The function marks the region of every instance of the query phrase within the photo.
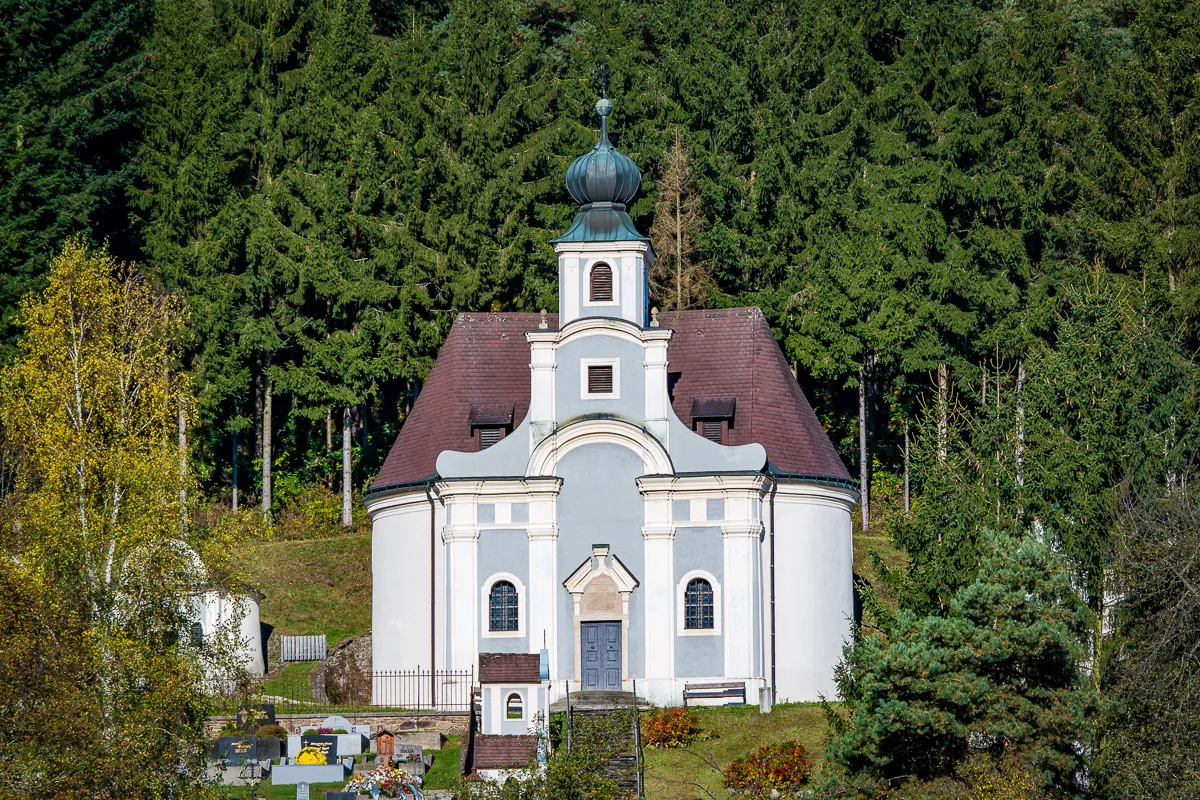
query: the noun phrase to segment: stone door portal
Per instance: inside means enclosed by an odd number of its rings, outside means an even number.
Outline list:
[[[600,690],[607,691],[619,691],[621,687],[621,667],[622,663],[621,622],[587,622],[581,624],[582,681],[582,689],[586,691]]]

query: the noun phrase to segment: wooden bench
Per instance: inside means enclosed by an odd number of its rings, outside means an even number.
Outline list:
[[[710,700],[727,701],[723,704],[729,705],[746,703],[746,687],[744,682],[728,682],[720,683],[686,684],[683,692],[684,706],[688,707],[689,701],[700,700]]]

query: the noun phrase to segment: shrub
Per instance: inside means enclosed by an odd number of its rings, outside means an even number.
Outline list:
[[[308,728],[303,731],[302,736],[312,736],[318,734],[318,730],[313,728]]]
[[[724,771],[726,787],[734,792],[753,797],[769,797],[774,793],[787,794],[809,778],[811,763],[804,747],[798,742],[789,742],[763,746],[755,753],[732,762]]]
[[[260,727],[256,732],[256,736],[260,738],[277,738],[283,740],[287,739],[288,733],[286,729],[279,725],[269,724]]]
[[[328,735],[334,733],[333,729],[329,727],[320,727],[315,730],[318,735]]]
[[[349,732],[343,728],[338,728],[330,731],[330,733],[335,735],[342,734],[346,734]]]
[[[654,747],[669,748],[685,746],[697,738],[701,730],[692,712],[685,708],[665,708],[653,710],[644,721],[642,731],[642,739],[645,744]]]
[[[219,729],[219,736],[234,736],[238,735],[242,732],[234,721],[228,721]]]

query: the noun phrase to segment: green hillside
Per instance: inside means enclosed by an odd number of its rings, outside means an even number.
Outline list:
[[[254,542],[247,554],[247,573],[250,583],[267,596],[261,606],[262,621],[274,626],[276,634],[326,634],[330,647],[347,637],[370,632],[372,586],[371,563],[371,537],[369,533],[354,533],[318,539]]]

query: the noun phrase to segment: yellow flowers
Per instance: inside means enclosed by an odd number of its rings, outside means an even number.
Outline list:
[[[298,765],[322,765],[326,763],[326,758],[317,748],[309,746],[301,749],[296,756],[295,763]]]

